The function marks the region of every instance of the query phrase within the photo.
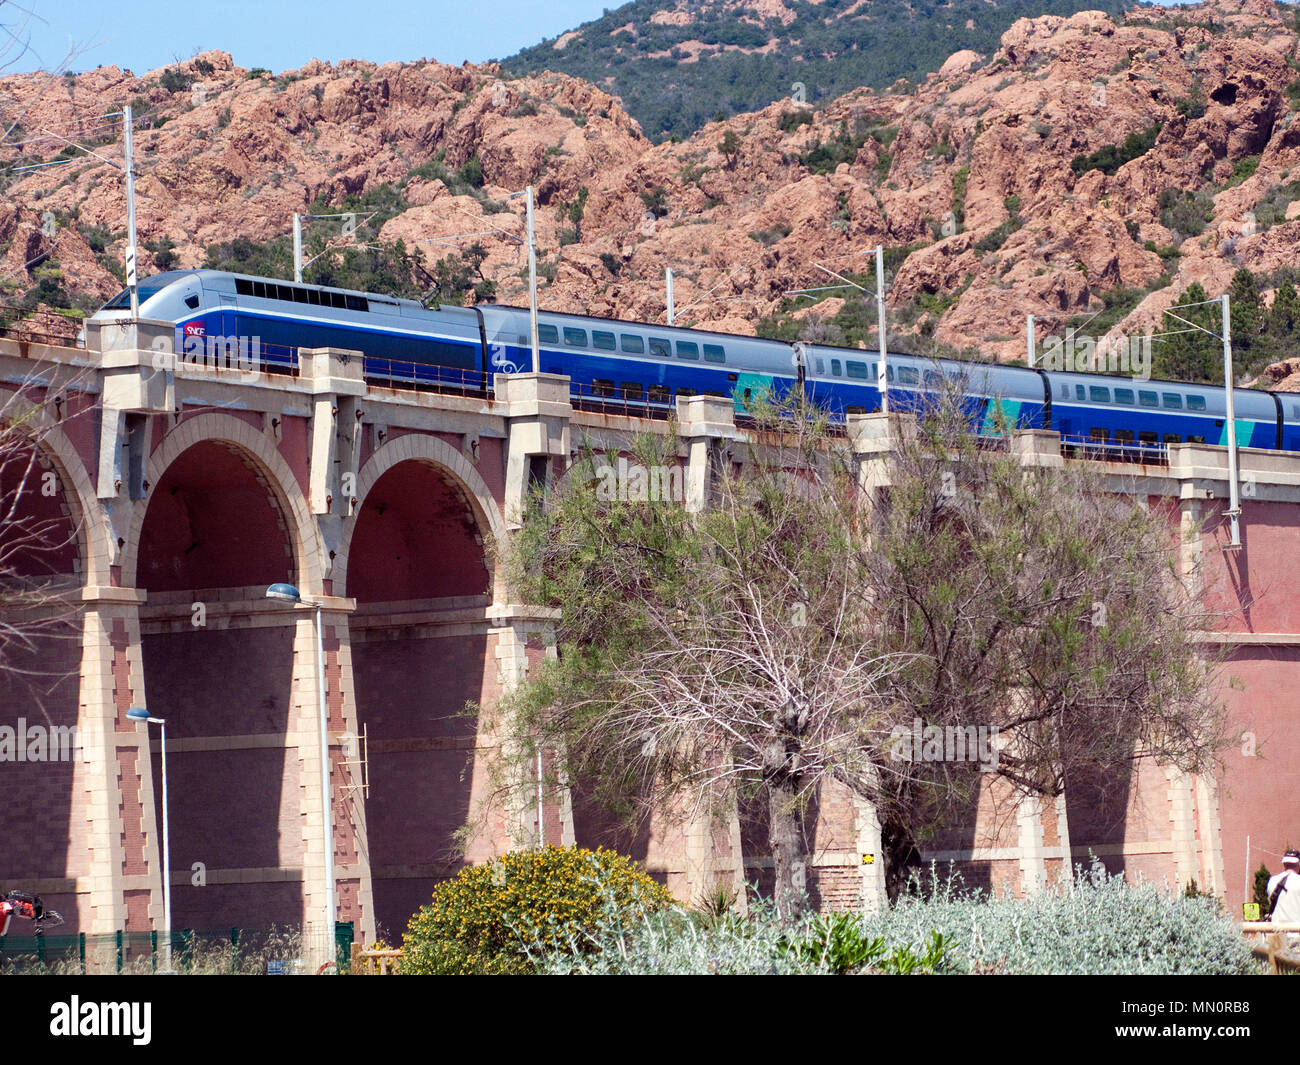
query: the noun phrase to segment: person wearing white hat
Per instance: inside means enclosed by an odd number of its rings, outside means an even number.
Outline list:
[[[1275,923],[1293,923],[1300,924],[1300,851],[1288,849],[1282,860],[1284,868],[1282,872],[1273,876],[1268,883],[1267,889],[1270,906],[1269,920]],[[1300,939],[1300,934],[1288,932],[1288,943],[1293,944]]]

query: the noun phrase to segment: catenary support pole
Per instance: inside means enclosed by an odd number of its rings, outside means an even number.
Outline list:
[[[1239,520],[1241,509],[1240,504],[1237,444],[1234,399],[1234,376],[1232,360],[1229,295],[1225,293],[1221,298],[1223,352],[1224,360],[1226,419],[1228,454],[1230,503],[1228,513],[1230,528],[1230,548],[1235,549],[1241,547]]]
[[[128,236],[126,254],[126,279],[129,292],[131,319],[139,319],[138,268],[137,260],[138,254],[133,157],[133,108],[129,104],[124,107],[124,156],[126,187]]]
[[[530,184],[526,190],[526,210],[528,250],[530,314],[531,372],[535,373],[539,372],[539,347],[537,297],[536,246],[534,220],[534,188]]]
[[[876,287],[879,351],[880,356],[877,381],[881,399],[881,413],[888,413],[888,389],[886,319],[884,285],[883,246],[879,244],[876,250]]]

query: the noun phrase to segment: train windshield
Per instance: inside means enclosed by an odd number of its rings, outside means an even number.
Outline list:
[[[138,284],[139,301],[142,303],[154,295],[171,282],[153,283],[146,281]],[[123,289],[119,294],[100,308],[102,310],[110,310],[129,309],[130,305],[129,289]]]

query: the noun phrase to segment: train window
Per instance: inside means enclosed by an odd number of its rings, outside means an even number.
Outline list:
[[[276,285],[276,298],[281,301],[286,302],[293,302],[293,291],[290,285]]]
[[[622,382],[620,386],[623,398],[640,402],[643,398],[643,386],[638,382]]]
[[[588,339],[586,330],[572,327],[563,327],[563,333],[564,345],[574,347],[584,347],[588,346]]]
[[[1068,400],[1069,398],[1069,386],[1063,383],[1060,388],[1060,398]]]
[[[611,332],[593,330],[592,335],[592,346],[599,350],[616,351],[616,342],[615,335]]]
[[[1086,397],[1086,391],[1084,385],[1075,385],[1075,396],[1076,400],[1083,401]]]
[[[348,304],[344,294],[335,292],[329,294],[330,298],[331,306],[338,309],[348,309]]]
[[[1150,431],[1139,431],[1138,436],[1139,443],[1142,445],[1149,445],[1154,446],[1158,444],[1158,434]]]
[[[237,295],[244,295],[246,296],[253,295],[253,282],[247,279],[241,278],[236,278],[236,291]]]
[[[888,382],[893,382],[895,379],[895,371],[893,365],[886,362],[886,376]]]
[[[1206,401],[1205,396],[1190,394],[1186,396],[1187,404],[1187,409],[1194,411],[1206,411]]]
[[[1110,391],[1108,387],[1094,386],[1090,386],[1089,391],[1089,402],[1110,404]]]
[[[264,283],[259,281],[260,282],[252,282],[252,288],[254,297],[259,298],[266,298],[266,287]]]
[[[676,345],[676,352],[678,357],[689,360],[699,360],[699,346],[696,342],[678,341]]]
[[[595,396],[604,397],[609,397],[614,395],[615,387],[613,380],[594,379],[592,383],[592,391]]]
[[[864,362],[848,361],[846,363],[847,377],[866,380],[867,378],[867,366]]]
[[[1094,427],[1090,429],[1089,437],[1092,442],[1099,442],[1103,443],[1109,441],[1109,430],[1102,427]]]
[[[671,357],[671,347],[670,343],[667,339],[651,337],[649,341],[650,353],[656,357],[666,359]]]
[[[919,371],[911,367],[899,367],[899,380],[901,384],[909,384],[914,385],[919,384],[920,378]]]
[[[713,344],[703,344],[702,346],[704,361],[715,363],[725,363],[725,350],[722,346]]]
[[[698,394],[693,388],[678,388],[675,393],[679,397],[690,397]]]
[[[1205,440],[1204,436],[1198,435],[1189,435],[1187,438],[1187,442],[1195,444],[1204,444]]]
[[[189,309],[197,309],[201,300],[198,295],[189,295],[184,298],[184,302]]]
[[[369,306],[368,302],[365,298],[348,294],[345,296],[346,304],[346,309],[354,311],[360,311],[365,312],[369,311]]]
[[[937,372],[927,370],[924,374],[924,383],[926,388],[937,390],[942,388],[943,384],[943,375]]]
[[[1114,434],[1115,442],[1125,444],[1131,444],[1134,439],[1134,434],[1132,430],[1124,429],[1117,429]]]
[[[310,303],[308,290],[304,288],[294,288],[292,291],[294,303]]]
[[[310,289],[308,292],[308,302],[312,305],[320,306],[321,301],[321,294],[319,290],[315,289]]]
[[[1182,442],[1182,437],[1178,434],[1165,433],[1163,437],[1163,442],[1166,444],[1174,444]]]
[[[1139,390],[1138,397],[1140,406],[1150,408],[1154,408],[1159,406],[1158,394],[1153,391]]]
[[[626,353],[637,354],[642,354],[645,350],[645,346],[643,338],[637,335],[624,334],[620,334],[620,338],[621,350]]]
[[[819,357],[816,360],[816,373],[819,375],[825,375],[826,372],[825,367],[825,361]]]
[[[1135,404],[1135,397],[1133,389],[1123,388],[1116,388],[1114,392],[1114,396],[1116,404],[1131,406]]]
[[[1166,409],[1182,409],[1182,395],[1174,393],[1162,393],[1163,405]]]
[[[558,328],[553,325],[539,323],[538,328],[538,333],[539,343],[559,343],[559,338]]]
[[[840,359],[831,359],[831,371],[833,376],[838,377],[842,375],[842,367]]]
[[[670,391],[668,387],[664,385],[650,385],[648,389],[649,401],[656,403],[665,403],[669,401],[670,395]]]

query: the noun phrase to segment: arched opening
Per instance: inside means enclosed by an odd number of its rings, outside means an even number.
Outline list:
[[[171,462],[153,489],[140,532],[136,582],[149,595],[141,614],[142,653],[148,709],[167,723],[173,927],[206,929],[300,923],[302,919],[303,834],[298,803],[299,753],[286,745],[291,704],[296,613],[269,605],[264,593],[270,582],[296,581],[291,522],[266,473],[248,453],[228,442],[209,440],[192,445]],[[161,771],[155,732],[153,770],[157,822],[161,829]]]
[[[80,756],[77,736],[82,623],[78,591],[85,566],[78,530],[80,513],[75,491],[63,472],[33,438],[13,427],[0,428],[0,807],[19,816],[10,821],[0,853],[0,886],[39,891],[49,906],[64,914],[68,924],[59,932],[78,930],[76,895],[39,887],[36,881],[77,877],[89,873],[84,847],[72,848],[76,761]],[[16,936],[32,935],[31,925],[17,921],[11,931]]]
[[[483,699],[488,644],[484,609],[489,603],[490,577],[475,512],[463,486],[444,469],[427,462],[408,460],[392,466],[378,478],[361,505],[348,551],[346,594],[358,601],[349,626],[359,724],[367,734],[370,790],[366,805],[367,836],[376,920],[382,935],[399,936],[413,912],[428,901],[433,885],[459,869],[454,836],[470,816],[470,770],[476,745],[477,719],[465,713],[466,705]]]

